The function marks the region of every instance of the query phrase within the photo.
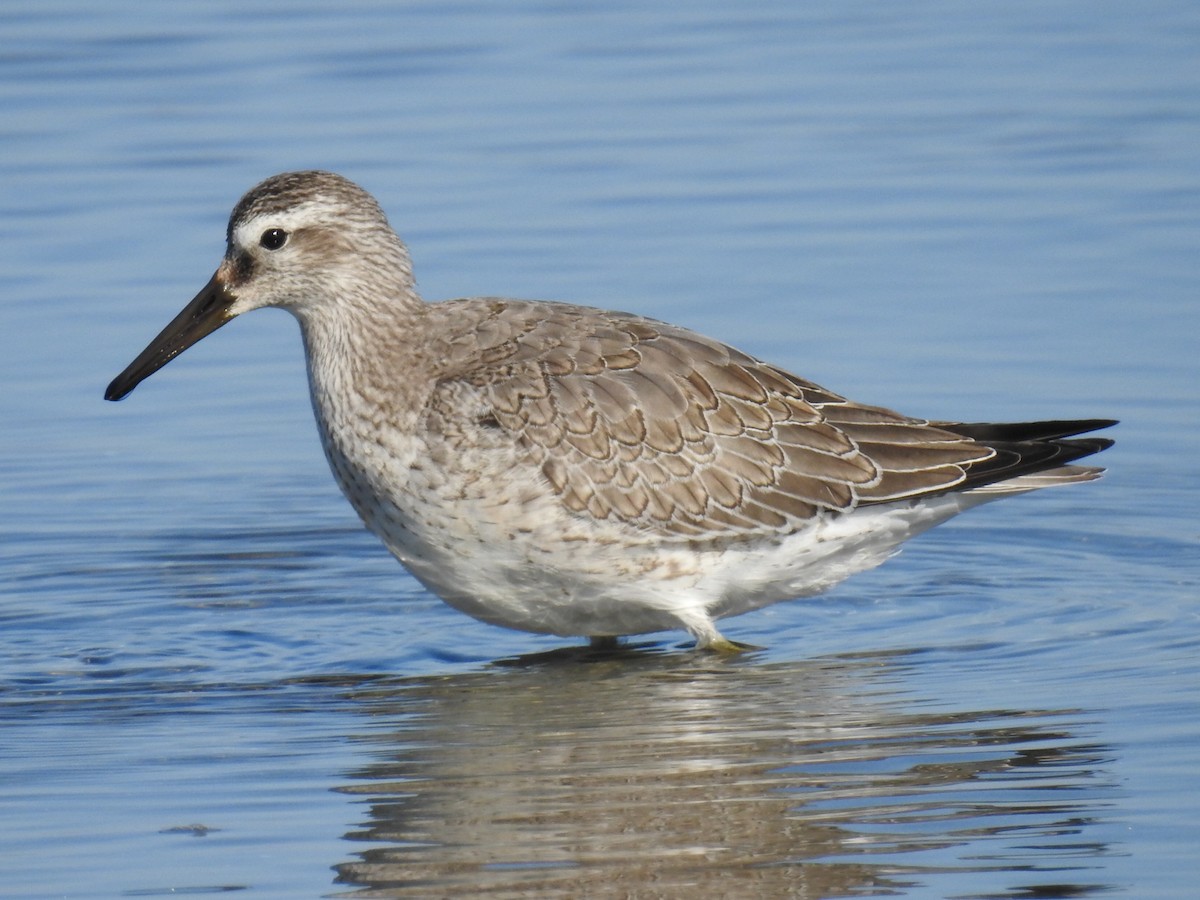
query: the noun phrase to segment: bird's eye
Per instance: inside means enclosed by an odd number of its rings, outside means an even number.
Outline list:
[[[264,248],[272,251],[277,250],[284,246],[288,238],[288,232],[280,228],[269,228],[262,233],[259,243]]]

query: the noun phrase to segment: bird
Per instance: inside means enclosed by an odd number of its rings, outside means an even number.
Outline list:
[[[374,196],[342,175],[312,170],[278,173],[247,191],[230,213],[224,256],[211,279],[106,389],[106,400],[119,400],[180,353],[236,317],[264,306],[286,309],[300,324],[312,403],[323,449],[335,479],[360,518],[417,580],[452,607],[487,623],[528,632],[586,639],[608,648],[627,637],[671,630],[688,632],[698,649],[737,653],[747,646],[722,636],[717,621],[782,601],[812,596],[891,557],[906,540],[984,501],[1047,487],[1093,481],[1105,470],[1073,462],[1110,447],[1112,439],[1085,435],[1117,423],[1107,418],[999,424],[928,420],[857,402],[694,330],[635,314],[564,303],[484,296],[427,303],[417,292],[409,253]]]

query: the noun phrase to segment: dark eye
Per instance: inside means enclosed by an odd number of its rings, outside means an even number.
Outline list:
[[[260,245],[266,249],[272,251],[280,249],[286,242],[288,238],[288,232],[279,228],[269,228],[263,232],[260,238]]]

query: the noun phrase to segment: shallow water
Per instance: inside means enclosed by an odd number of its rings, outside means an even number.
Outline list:
[[[0,416],[0,896],[609,896],[1193,897],[1197,878],[1200,711],[1200,480],[1193,462],[1200,408],[1196,235],[1200,233],[1200,15],[1191,3],[865,6],[689,3],[660,10],[632,4],[210,4],[147,15],[141,5],[52,2],[1,12],[0,353],[8,376]],[[724,624],[728,636],[765,648],[731,661],[691,653],[680,635],[656,635],[619,654],[595,654],[466,620],[421,590],[360,527],[327,474],[312,426],[295,326],[285,315],[250,315],[192,349],[118,406],[100,400],[104,386],[205,281],[220,257],[227,211],[244,189],[271,172],[312,165],[343,171],[375,193],[411,246],[426,295],[515,294],[627,308],[699,328],[862,400],[942,418],[1120,417],[1104,482],[991,505],[914,542],[900,557],[813,602],[780,605]]]

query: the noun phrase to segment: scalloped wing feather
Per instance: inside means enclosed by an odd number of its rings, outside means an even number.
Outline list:
[[[497,423],[510,434],[568,510],[668,537],[718,538],[793,531],[821,513],[846,512],[860,505],[950,490],[964,481],[966,467],[991,457],[994,451],[970,438],[884,409],[854,404],[811,383],[694,332],[632,315],[557,304],[483,300],[454,302],[456,322],[475,322],[444,347],[444,370],[432,401],[443,416],[453,414],[449,404],[463,405],[460,388],[469,383]]]

